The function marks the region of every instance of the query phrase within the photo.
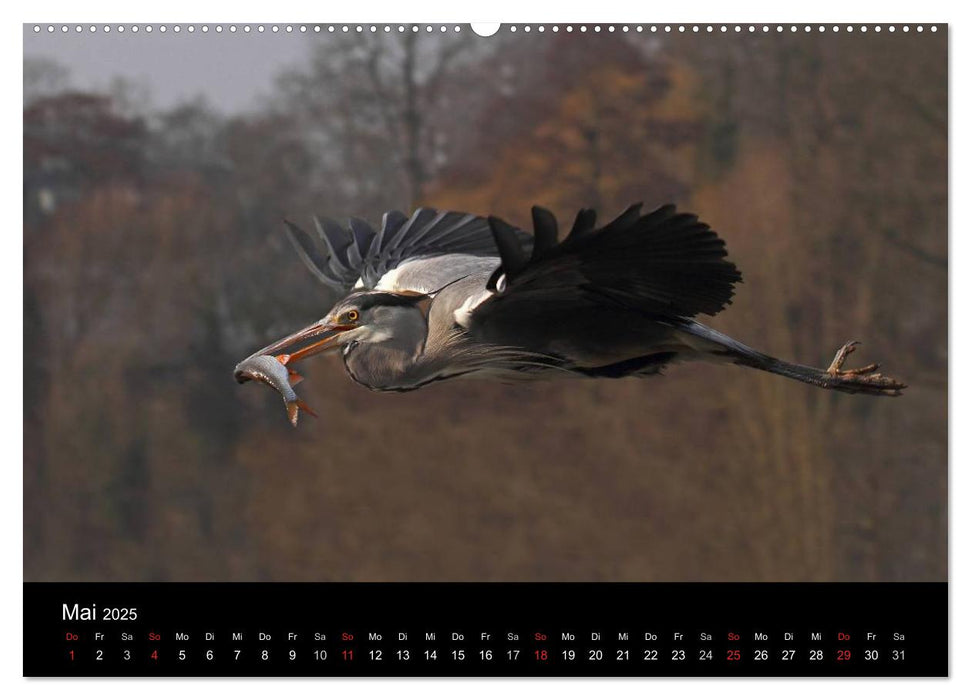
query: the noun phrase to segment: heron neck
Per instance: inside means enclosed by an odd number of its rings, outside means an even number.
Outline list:
[[[406,391],[418,388],[436,378],[437,371],[434,360],[421,352],[421,344],[408,346],[390,341],[383,343],[363,343],[351,346],[345,352],[343,357],[346,369],[353,380],[373,390],[380,391]]]

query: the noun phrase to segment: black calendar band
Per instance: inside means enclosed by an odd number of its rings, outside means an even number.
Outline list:
[[[947,676],[948,586],[944,583],[284,583],[24,583],[25,676],[473,676],[620,676],[643,677],[716,676],[732,677],[783,676]]]

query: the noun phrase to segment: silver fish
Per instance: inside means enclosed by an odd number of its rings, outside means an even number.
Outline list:
[[[316,413],[304,402],[299,398],[292,386],[303,379],[300,375],[285,365],[291,357],[287,355],[272,356],[268,355],[258,355],[245,359],[237,365],[234,371],[234,376],[237,382],[242,384],[248,381],[253,380],[267,384],[276,390],[282,397],[286,407],[288,418],[293,426],[297,425],[300,408],[316,418]]]

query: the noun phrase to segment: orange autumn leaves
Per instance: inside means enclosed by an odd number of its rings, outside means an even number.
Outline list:
[[[430,191],[437,206],[496,213],[516,221],[525,221],[531,204],[542,203],[565,216],[580,206],[598,206],[603,217],[649,195],[656,202],[674,197],[683,191],[694,163],[698,113],[692,97],[697,82],[687,67],[673,66],[664,81],[649,80],[643,72],[632,72],[628,66],[606,65],[591,70],[558,95],[553,104],[529,105],[522,111],[541,112],[533,127],[524,130],[495,154],[481,154],[492,161],[486,175],[471,182],[453,182],[446,178]]]

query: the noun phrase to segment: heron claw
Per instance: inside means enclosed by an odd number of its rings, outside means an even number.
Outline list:
[[[827,378],[824,384],[827,388],[837,388],[855,392],[893,396],[899,396],[907,385],[893,378],[877,373],[880,365],[875,362],[859,368],[843,370],[843,366],[848,356],[853,353],[861,343],[857,341],[850,341],[840,347],[830,365],[823,375]]]
[[[857,346],[861,344],[860,341],[849,341],[838,350],[827,371],[828,374],[835,376],[839,375],[842,371],[842,367],[847,357],[855,351]]]

